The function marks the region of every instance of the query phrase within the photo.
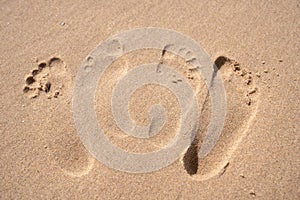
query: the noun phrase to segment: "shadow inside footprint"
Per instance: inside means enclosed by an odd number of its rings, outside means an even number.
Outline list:
[[[197,173],[198,169],[198,140],[195,139],[188,149],[183,158],[184,167],[186,171],[189,175],[193,175]]]
[[[221,68],[225,63],[230,61],[230,59],[224,56],[219,56],[215,61],[214,63],[215,65],[218,69],[219,71]]]
[[[207,101],[204,102],[203,109],[200,114],[201,123],[197,134],[193,142],[184,155],[182,160],[185,169],[188,174],[191,175],[198,180],[205,180],[217,175],[221,175],[226,171],[224,171],[228,166],[229,160],[235,150],[245,134],[251,122],[257,107],[257,89],[254,82],[251,71],[248,70],[237,62],[224,56],[219,56],[214,63],[217,69],[216,73],[220,73],[226,90],[227,111],[225,123],[220,138],[214,148],[209,155],[202,159],[199,159],[198,154],[202,142],[201,138],[204,138],[209,123],[210,115],[210,106],[209,93],[207,97]]]

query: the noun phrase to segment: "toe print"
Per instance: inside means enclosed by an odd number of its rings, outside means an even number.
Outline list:
[[[25,79],[25,85],[23,89],[23,92],[27,94],[29,98],[36,98],[43,94],[47,94],[48,99],[53,97],[56,98],[62,94],[62,90],[66,83],[65,82],[61,80],[61,76],[66,74],[66,65],[60,58],[56,57],[52,57],[49,61],[45,62],[42,62],[38,64],[37,69],[33,69],[30,74]]]

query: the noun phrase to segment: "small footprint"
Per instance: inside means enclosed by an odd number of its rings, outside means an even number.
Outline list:
[[[223,130],[218,142],[210,154],[203,159],[198,158],[198,153],[209,123],[210,115],[210,105],[209,94],[208,94],[204,103],[200,118],[202,120],[197,134],[192,144],[182,158],[182,162],[187,173],[197,180],[205,180],[215,176],[224,174],[226,170],[230,165],[229,164],[230,159],[237,147],[242,141],[252,120],[255,116],[256,112],[259,91],[255,83],[255,77],[252,72],[234,60],[221,55],[215,60],[215,64],[219,70],[216,72],[221,74],[225,86],[227,102],[227,111],[225,123]]]
[[[74,125],[71,107],[72,89],[72,75],[64,61],[60,58],[55,56],[45,61],[39,63],[36,68],[31,71],[30,75],[27,76],[25,80],[24,92],[30,99],[34,98],[37,99],[34,103],[33,107],[38,107],[38,112],[44,109],[44,116],[46,116],[43,122],[47,122],[42,125],[43,129],[39,132],[45,144],[44,147],[52,156],[54,162],[61,169],[64,174],[71,176],[79,177],[89,173],[94,165],[94,159],[89,154],[84,147],[76,132],[75,126]],[[46,99],[42,97],[49,99],[48,101],[38,101],[38,99]],[[37,116],[41,116],[39,113]]]

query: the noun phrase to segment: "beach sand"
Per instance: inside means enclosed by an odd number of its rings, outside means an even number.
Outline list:
[[[0,24],[0,78],[0,131],[1,135],[0,150],[0,199],[253,199],[300,199],[300,148],[299,139],[300,129],[299,102],[300,12],[300,3],[296,1],[279,1],[275,3],[266,1],[240,2],[232,1],[81,1],[1,1]],[[119,78],[135,67],[142,64],[163,62],[183,75],[196,93],[200,111],[199,126],[193,143],[174,163],[158,171],[137,174],[124,172],[109,168],[92,156],[79,138],[73,118],[72,101],[76,75],[87,55],[102,42],[111,36],[126,30],[145,27],[157,27],[176,31],[192,38],[205,49],[219,70],[225,86],[227,103],[225,124],[221,135],[214,149],[203,160],[197,157],[210,120],[211,107],[210,98],[204,79],[193,71],[185,60],[167,51],[162,54],[161,50],[146,49],[134,51],[123,56],[110,65],[100,79],[95,98],[95,109],[99,123],[107,136],[115,145],[132,152],[148,152],[157,150],[168,144],[175,134],[176,130],[181,128],[179,121],[181,114],[178,102],[172,91],[157,85],[148,85],[140,88],[133,94],[129,103],[129,111],[132,119],[141,125],[149,124],[148,110],[156,103],[163,105],[168,115],[165,125],[157,136],[147,139],[139,139],[127,136],[117,125],[111,110],[112,92]]]

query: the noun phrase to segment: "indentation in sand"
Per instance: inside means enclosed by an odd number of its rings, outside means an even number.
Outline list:
[[[52,139],[48,138],[48,142],[50,146],[49,149],[50,149],[55,161],[64,173],[71,176],[78,177],[88,174],[94,166],[94,160],[88,153],[77,136],[75,130],[73,131],[65,131],[60,134],[57,133],[52,136]]]
[[[53,98],[51,97],[58,98],[61,94],[62,89],[65,85],[65,81],[63,77],[65,75],[66,71],[66,64],[58,57],[53,57],[46,61],[40,62],[37,67],[37,68],[32,70],[30,74],[26,76],[25,81],[25,85],[23,89],[23,92],[27,94],[29,98],[36,98],[40,96],[41,94],[46,93],[48,98]]]
[[[106,70],[99,82],[96,98],[96,111],[100,125],[111,142],[117,146],[128,151],[139,153],[144,153],[158,150],[167,145],[174,137],[177,130],[180,129],[180,105],[175,95],[168,89],[159,85],[151,84],[146,85],[138,89],[133,93],[129,102],[129,113],[131,118],[139,125],[144,126],[150,123],[150,117],[148,112],[154,104],[160,104],[165,108],[168,116],[162,128],[154,137],[143,139],[128,136],[117,126],[111,110],[112,107],[111,102],[113,90],[119,78],[125,75],[128,70],[145,63],[158,63],[158,66],[155,72],[160,73],[159,65],[163,64],[173,68],[185,77],[189,75],[192,78],[187,80],[191,85],[194,91],[198,91],[198,104],[201,108],[203,103],[205,95],[203,95],[206,91],[198,89],[201,87],[205,87],[205,83],[201,76],[195,71],[192,70],[190,64],[180,57],[167,51],[167,50],[173,46],[167,46],[162,50],[147,49],[134,51],[124,55],[111,64]],[[182,80],[177,77],[174,77],[173,84],[182,84]]]
[[[232,59],[230,59],[224,56],[220,56],[214,61],[218,69],[217,73],[221,73],[221,75],[225,85],[227,102],[227,114],[225,123],[220,139],[210,154],[203,159],[199,158],[198,153],[210,119],[210,102],[208,92],[200,116],[201,124],[194,141],[182,158],[182,163],[187,173],[197,180],[206,180],[217,175],[223,175],[229,166],[230,158],[240,143],[247,132],[252,120],[255,116],[258,102],[258,89],[256,86],[253,73],[239,63]]]
[[[26,77],[25,82],[24,92],[30,99],[37,99],[34,102],[34,106],[45,107],[45,113],[50,112],[46,115],[48,123],[44,124],[44,130],[39,132],[45,143],[44,149],[49,152],[53,159],[55,164],[61,169],[63,173],[70,176],[79,177],[88,174],[94,166],[94,160],[87,152],[78,136],[74,127],[70,103],[72,92],[72,77],[67,65],[59,56],[54,56],[45,61],[38,63],[36,68],[32,70],[30,74]],[[88,58],[89,63],[93,62],[93,58]]]

